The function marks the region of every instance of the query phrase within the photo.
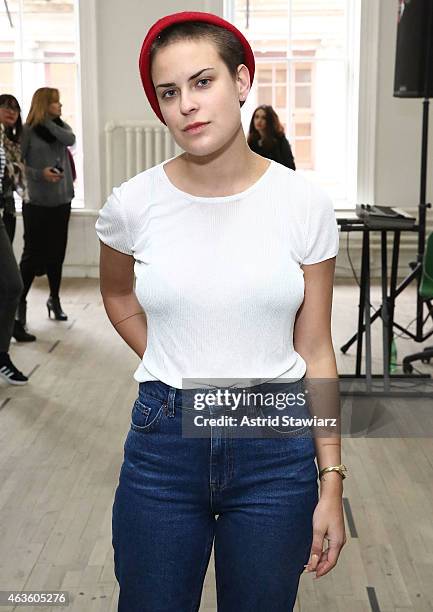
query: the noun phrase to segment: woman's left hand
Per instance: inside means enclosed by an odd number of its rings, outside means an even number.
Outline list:
[[[305,572],[316,572],[316,579],[326,574],[335,567],[339,557],[340,552],[346,541],[342,500],[341,495],[322,495],[315,509],[313,516],[313,540],[308,564],[305,567]],[[325,538],[328,542],[328,547],[323,551],[323,545]]]

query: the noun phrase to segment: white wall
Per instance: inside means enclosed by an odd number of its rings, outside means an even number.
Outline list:
[[[417,205],[419,198],[421,147],[422,99],[402,99],[393,97],[394,69],[395,61],[397,6],[396,0],[380,0],[380,30],[377,114],[376,127],[376,166],[375,181],[376,203],[384,205],[397,205],[403,207],[411,204]],[[428,200],[432,199],[433,163],[433,104],[431,104],[431,117],[429,129],[430,155],[429,161]],[[428,217],[433,217],[431,210]]]
[[[378,205],[398,206],[410,211],[416,216],[419,199],[421,158],[422,99],[402,99],[393,97],[397,24],[397,0],[381,0],[379,6],[379,36],[375,152],[374,185],[374,202]],[[408,263],[416,260],[417,248],[417,234],[413,233],[402,234],[402,239],[399,272],[401,277],[409,273]],[[432,103],[429,131],[429,155],[427,185],[427,202],[433,199],[433,105]],[[374,236],[374,246],[372,258],[372,271],[374,276],[378,276],[380,265],[379,238],[376,232]],[[427,232],[433,231],[433,209],[427,210]],[[337,262],[342,265],[341,276],[346,275],[343,252]]]
[[[179,11],[207,11],[223,15],[223,0],[184,0],[181,4],[167,0],[161,0],[156,3],[148,3],[141,0],[129,0],[125,3],[114,0],[96,0],[96,25],[98,68],[98,95],[101,172],[101,181],[104,186],[105,155],[103,137],[104,125],[111,120],[138,119],[155,119],[155,115],[147,101],[141,84],[138,67],[138,59],[143,39],[150,26],[161,17]]]
[[[191,11],[207,11],[209,2],[202,0],[184,0],[181,4],[167,0],[161,0],[156,3],[148,3],[141,0],[128,0],[127,4],[114,0],[97,0],[97,22],[99,69],[98,75],[101,129],[107,121],[119,119],[152,119],[154,115],[145,97],[139,77],[138,60],[141,45],[148,28],[160,17],[180,10]],[[213,2],[214,9],[222,15],[222,0]]]

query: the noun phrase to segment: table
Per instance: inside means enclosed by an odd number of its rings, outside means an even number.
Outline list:
[[[368,228],[361,219],[354,217],[337,217],[337,222],[342,232],[359,232],[363,233],[362,247],[358,326],[356,334],[340,349],[345,353],[353,341],[357,341],[355,375],[341,375],[342,378],[365,378],[366,384],[366,392],[370,394],[383,394],[401,396],[401,393],[393,393],[390,388],[390,382],[392,378],[430,378],[429,374],[423,375],[390,375],[389,371],[393,326],[397,325],[394,321],[395,299],[416,276],[411,275],[397,288],[399,251],[401,232],[418,232],[418,225],[408,228],[393,228],[388,225],[382,227]],[[379,310],[371,317],[370,307],[370,233],[380,231],[381,237],[381,273],[382,303]],[[371,338],[371,324],[379,315],[382,320],[382,337],[383,375],[372,375]],[[388,292],[388,256],[387,251],[388,233],[393,233],[393,245],[390,272],[390,284]],[[383,378],[383,391],[375,393],[372,388],[372,378]],[[364,331],[366,339],[365,375],[361,374],[362,352],[362,343]],[[417,397],[424,396],[420,392],[416,392]],[[404,396],[410,395],[406,392]]]

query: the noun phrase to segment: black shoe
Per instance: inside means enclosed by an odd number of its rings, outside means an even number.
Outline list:
[[[26,320],[27,304],[26,300],[21,300],[18,305],[17,313],[16,318],[22,325],[25,329],[26,325]]]
[[[46,303],[48,311],[48,315],[51,320],[51,312],[53,312],[55,320],[64,321],[68,319],[67,315],[62,310],[59,298],[54,298],[50,296]]]
[[[11,361],[9,356],[7,353],[0,359],[0,379],[2,379],[8,383],[14,385],[23,385],[28,382],[28,378],[19,371],[14,365]]]
[[[36,340],[36,336],[27,332],[21,322],[15,319],[14,323],[14,327],[12,336],[14,337],[17,342],[31,342]]]

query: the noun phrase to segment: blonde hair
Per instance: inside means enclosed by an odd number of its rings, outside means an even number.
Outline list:
[[[48,108],[51,103],[59,101],[59,90],[55,88],[45,87],[37,89],[33,95],[30,109],[27,118],[26,123],[31,126],[42,123],[46,119],[48,112]]]

